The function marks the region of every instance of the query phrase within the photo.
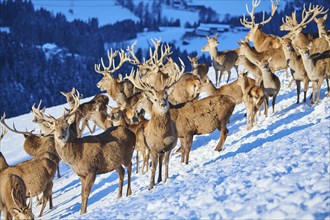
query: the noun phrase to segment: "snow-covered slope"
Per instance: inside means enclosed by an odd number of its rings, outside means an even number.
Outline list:
[[[296,104],[296,95],[294,87],[287,89],[289,80],[283,72],[278,72],[282,85],[276,107],[275,113],[269,113],[269,117],[258,116],[258,125],[251,130],[246,130],[245,110],[243,104],[237,105],[228,126],[229,132],[223,151],[219,152],[213,151],[219,139],[219,131],[206,135],[195,136],[188,166],[180,163],[180,155],[171,155],[169,170],[169,180],[165,183],[157,184],[153,190],[149,191],[148,186],[150,173],[142,174],[135,174],[135,158],[133,162],[132,189],[134,195],[117,199],[118,181],[116,172],[101,175],[97,176],[88,203],[88,213],[84,215],[79,215],[81,204],[80,192],[81,186],[79,178],[66,163],[60,162],[60,168],[63,176],[59,179],[54,178],[53,197],[54,208],[50,211],[47,206],[42,219],[77,219],[202,219],[330,219],[330,155],[329,151],[330,129],[330,99],[325,97],[326,85],[322,87],[321,103],[312,107],[307,103]],[[29,157],[24,153],[22,145],[23,141],[23,136],[9,132],[4,138],[1,144],[1,150],[11,165]],[[8,119],[8,124],[15,122],[17,129],[31,129],[37,127],[31,122],[32,115],[28,114]],[[63,113],[63,106],[56,106],[45,111],[57,117]],[[36,207],[34,200],[33,209],[36,216],[39,212],[41,207]],[[211,69],[209,78],[214,79],[214,73]],[[127,177],[125,176],[124,192],[127,185]]]
[[[138,21],[140,19],[131,12],[126,8],[124,8],[115,3],[115,1],[93,0],[94,1],[86,0],[73,0],[67,1],[59,0],[61,1],[47,0],[32,0],[33,5],[34,4],[35,9],[44,8],[54,13],[61,13],[65,15],[68,21],[72,21],[75,19],[79,19],[85,21],[87,21],[92,18],[97,18],[100,26],[108,24],[112,24],[118,21],[121,21],[126,19],[130,19],[134,21]]]

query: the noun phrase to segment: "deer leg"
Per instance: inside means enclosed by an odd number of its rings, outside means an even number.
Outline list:
[[[138,173],[139,169],[139,151],[136,151],[136,173]],[[142,167],[142,171],[143,173],[143,169]]]
[[[317,88],[318,92],[316,102],[317,104],[319,102],[320,98],[321,87],[323,82],[323,76],[322,79],[317,82]]]
[[[300,93],[301,81],[299,80],[294,80],[296,81],[296,85],[297,89],[296,87],[297,93],[297,102],[296,102],[298,105],[300,98]]]
[[[219,70],[214,67],[215,73],[215,78],[216,76],[215,81],[216,87],[218,87],[218,80],[219,74]]]
[[[264,102],[265,112],[265,116],[268,117],[268,110],[269,96],[267,95],[265,95]]]
[[[306,76],[303,81],[304,81],[304,102],[306,102],[306,97],[309,84],[309,80]]]
[[[220,127],[218,127],[218,129],[220,132],[220,139],[215,150],[218,151],[222,150],[222,148],[227,137],[228,131],[227,127],[226,127],[228,123],[229,119],[230,118],[226,119],[222,121],[221,120]]]
[[[184,163],[186,149],[185,144],[186,143],[185,138],[178,138],[180,139],[180,143],[181,155],[181,163]]]
[[[81,210],[80,214],[83,214],[87,212],[88,199],[90,194],[91,189],[95,181],[96,175],[96,174],[91,172],[85,177],[81,177],[82,189],[81,198],[82,196],[82,203]]]
[[[52,209],[53,208],[52,199],[52,192],[53,182],[51,182],[47,184],[46,188],[43,192],[43,195],[41,199],[42,203],[42,207],[40,213],[38,217],[42,217],[43,212],[46,206],[47,201],[49,201],[49,209]]]
[[[146,172],[148,172],[149,168],[149,160],[150,152],[148,148],[145,150],[146,161],[145,164],[146,168]]]
[[[162,181],[162,167],[164,155],[164,153],[159,154],[159,158],[158,156],[159,162],[158,166],[159,170],[158,175],[158,179],[157,181],[158,183]]]
[[[193,139],[193,135],[191,134],[187,134],[185,138],[182,139],[182,143],[184,143],[183,148],[184,149],[182,155],[181,163],[183,163],[188,164],[189,160],[190,149],[191,149]]]
[[[168,172],[169,162],[170,152],[172,151],[167,151],[166,153],[165,151],[164,158],[165,172],[164,182],[166,182],[168,178]]]
[[[317,81],[313,81],[313,87],[312,100],[311,104],[314,105],[315,101],[316,92],[317,88]]]
[[[119,182],[119,188],[117,198],[121,198],[122,196],[122,192],[124,179],[125,171],[123,167],[122,166],[121,164],[116,170],[118,174]]]
[[[132,163],[130,160],[130,162],[126,168],[127,169],[128,179],[127,188],[127,192],[126,196],[128,196],[132,194],[131,185],[131,181],[132,167]]]
[[[328,98],[330,95],[330,91],[329,82],[329,78],[326,78],[327,86],[327,94]]]
[[[271,98],[273,98],[272,102],[273,114],[275,111],[275,107],[277,94],[276,94]]]
[[[59,164],[57,167],[57,177],[60,178],[61,178],[59,167]]]
[[[228,75],[226,83],[227,82],[228,83],[230,79],[231,74],[231,70],[227,70],[229,71],[226,71]]]
[[[158,155],[154,155],[154,153],[152,153],[151,156],[152,156],[152,160],[151,175],[149,186],[149,190],[153,189],[155,180],[155,174],[158,163]]]

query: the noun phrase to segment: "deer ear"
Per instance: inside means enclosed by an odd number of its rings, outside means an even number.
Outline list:
[[[70,116],[69,117],[67,120],[68,124],[70,124],[70,125],[74,123],[76,115],[74,114],[73,114]]]
[[[213,37],[217,40],[218,36],[218,33]]]
[[[190,61],[191,61],[191,57],[189,56],[187,56],[189,60]]]
[[[67,96],[66,93],[65,93],[61,91],[60,92],[61,94],[66,97]]]
[[[329,14],[325,14],[323,18],[325,21],[327,19],[328,15]]]
[[[205,39],[210,40],[210,37],[208,36],[205,37],[207,38]]]

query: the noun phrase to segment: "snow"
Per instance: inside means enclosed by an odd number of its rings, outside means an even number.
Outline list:
[[[280,77],[282,86],[276,105],[275,113],[269,112],[268,119],[262,115],[258,117],[258,124],[250,130],[246,130],[246,121],[244,117],[245,109],[243,104],[237,105],[228,126],[229,132],[224,148],[221,152],[214,151],[219,138],[219,131],[206,135],[195,136],[188,166],[180,163],[180,155],[172,154],[170,160],[168,182],[156,184],[154,190],[148,190],[150,172],[145,174],[135,173],[135,158],[133,162],[132,189],[134,193],[129,197],[117,198],[118,182],[117,173],[113,172],[97,176],[96,180],[89,198],[87,214],[80,215],[81,200],[80,196],[81,186],[79,178],[64,161],[60,163],[62,178],[54,178],[53,197],[54,208],[50,210],[46,208],[42,219],[56,219],[60,218],[71,219],[330,219],[330,155],[329,151],[330,129],[330,101],[326,94],[326,83],[322,87],[321,102],[314,106],[309,106],[311,102],[296,104],[296,93],[294,88],[288,88],[289,79],[285,78],[285,73],[281,71],[276,73]],[[9,132],[2,141],[1,146],[2,152],[10,164],[14,164],[18,162],[29,158],[22,149],[23,141],[23,136]],[[32,122],[32,113],[12,118],[6,120],[8,124],[15,122],[17,129],[21,130],[37,128]],[[62,113],[65,105],[45,109],[46,112],[58,118]],[[33,212],[37,215],[41,208],[36,206],[33,202]],[[214,80],[214,71],[210,70],[210,78]],[[125,176],[124,193],[127,186],[127,176]],[[81,101],[87,102],[90,98]]]
[[[72,21],[75,19],[79,19],[85,21],[87,21],[92,18],[97,18],[100,26],[116,23],[118,21],[122,21],[126,19],[130,19],[134,21],[139,21],[139,18],[137,17],[131,12],[128,9],[118,5],[114,1],[92,0],[94,1],[78,0],[63,1],[45,0],[32,0],[33,4],[36,9],[44,8],[54,13],[61,13],[65,15],[68,21]]]

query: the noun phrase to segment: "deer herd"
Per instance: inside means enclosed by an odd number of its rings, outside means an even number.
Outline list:
[[[38,217],[41,217],[48,201],[49,209],[53,209],[52,194],[53,180],[56,172],[60,179],[59,164],[61,160],[70,165],[73,171],[79,176],[81,183],[81,214],[87,212],[88,199],[97,174],[107,173],[116,170],[119,178],[118,198],[122,196],[123,185],[126,167],[128,179],[126,197],[132,194],[131,183],[133,151],[136,151],[136,172],[139,173],[139,156],[142,156],[142,173],[149,171],[149,157],[151,157],[151,171],[149,189],[154,188],[156,171],[158,166],[158,177],[157,182],[166,181],[169,175],[169,159],[172,151],[180,140],[180,146],[175,152],[181,152],[181,163],[188,164],[194,135],[208,134],[216,129],[220,130],[220,138],[215,150],[222,150],[228,134],[227,126],[236,104],[244,103],[246,110],[247,129],[251,129],[256,123],[257,112],[264,106],[264,115],[268,117],[268,100],[272,96],[272,112],[275,112],[276,99],[281,88],[280,78],[274,72],[280,70],[289,70],[297,86],[297,103],[299,103],[300,81],[304,83],[304,103],[310,82],[312,83],[311,104],[317,104],[320,100],[320,89],[326,78],[329,97],[330,59],[330,49],[329,32],[325,28],[324,22],[327,18],[327,10],[320,6],[309,5],[307,10],[304,4],[300,23],[294,11],[291,16],[286,16],[279,30],[290,31],[283,37],[265,34],[261,28],[271,20],[280,4],[272,2],[272,12],[266,20],[263,12],[262,22],[256,23],[254,11],[261,1],[252,0],[252,10],[246,7],[250,19],[244,16],[241,20],[241,24],[250,29],[244,40],[238,42],[239,48],[232,50],[218,51],[218,35],[211,37],[207,36],[207,44],[201,48],[201,52],[209,52],[216,75],[215,86],[208,77],[209,65],[198,63],[198,57],[189,57],[193,72],[185,72],[185,64],[179,57],[179,64],[171,58],[171,47],[156,39],[152,39],[153,46],[150,50],[150,58],[141,62],[134,53],[135,42],[125,50],[108,51],[108,61],[95,64],[95,71],[104,76],[96,85],[102,91],[106,91],[108,95],[102,94],[96,95],[90,102],[79,104],[80,93],[75,88],[68,92],[61,92],[65,97],[69,106],[61,117],[57,118],[46,114],[46,108],[41,109],[41,104],[31,106],[34,117],[33,121],[39,125],[41,133],[36,134],[31,131],[21,132],[5,123],[5,114],[1,117],[2,129],[0,142],[8,130],[24,135],[24,150],[33,158],[12,166],[8,165],[4,156],[0,151],[0,207],[5,219],[33,219],[32,198],[37,197],[37,205],[43,205]],[[317,35],[303,34],[303,29],[312,21],[316,22],[319,31]],[[126,61],[133,67],[129,75],[115,74]],[[97,135],[82,135],[86,126],[92,134],[97,127],[104,131]],[[232,69],[236,69],[238,79],[228,84]],[[228,73],[227,84],[219,86],[224,72]],[[116,107],[109,106],[109,96],[116,103]],[[243,67],[243,71],[238,74],[238,66]],[[89,122],[95,123],[91,129]],[[198,97],[204,92],[204,98]],[[324,17],[317,18],[318,14]],[[164,164],[164,177],[162,174]]]

